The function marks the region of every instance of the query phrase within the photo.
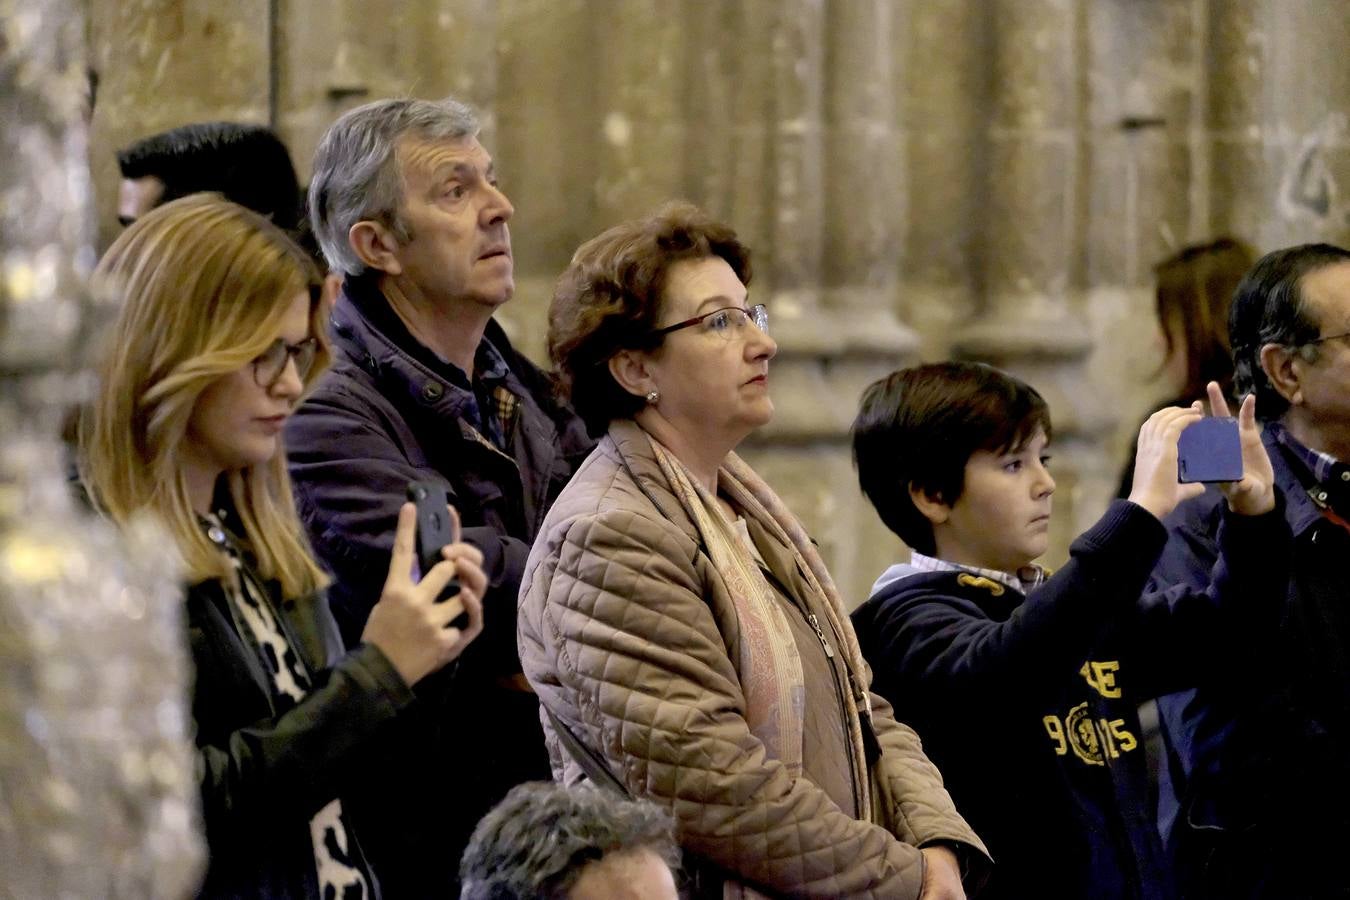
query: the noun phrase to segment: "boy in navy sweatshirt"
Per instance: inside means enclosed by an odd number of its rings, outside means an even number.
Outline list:
[[[868,387],[853,427],[854,455],[863,491],[889,527],[915,552],[910,563],[888,568],[852,618],[864,653],[874,671],[873,687],[894,704],[897,718],[914,726],[962,813],[986,841],[997,865],[983,898],[1171,898],[1177,896],[1156,831],[1136,704],[1205,678],[1236,678],[1242,648],[1252,645],[1287,574],[1289,537],[1249,396],[1238,414],[1245,472],[1241,481],[1221,486],[1228,500],[1219,559],[1203,594],[1180,587],[1139,600],[1168,535],[1160,519],[1201,487],[1177,482],[1177,439],[1182,429],[1203,416],[1200,407],[1163,409],[1140,429],[1133,490],[1072,544],[1069,562],[1053,576],[1033,563],[1045,550],[1055,482],[1046,469],[1051,428],[1047,407],[1035,389],[997,369],[980,364],[946,363],[900,370]],[[1210,385],[1210,407],[1226,415],[1227,407],[1216,385]]]

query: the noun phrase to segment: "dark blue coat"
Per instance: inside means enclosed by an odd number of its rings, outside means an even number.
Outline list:
[[[410,480],[433,480],[444,485],[464,524],[464,538],[483,550],[490,586],[484,601],[484,632],[463,654],[457,672],[444,671],[416,686],[421,710],[407,742],[418,749],[397,772],[380,773],[389,780],[386,793],[406,827],[364,837],[388,896],[456,896],[458,857],[476,821],[517,782],[550,777],[535,695],[521,691],[515,622],[519,584],[528,551],[545,513],[592,445],[579,418],[554,399],[548,377],[512,348],[501,328],[491,321],[485,334],[512,371],[506,383],[522,404],[509,456],[478,437],[469,422],[474,399],[461,373],[412,338],[370,278],[348,279],[332,315],[335,364],[289,421],[285,437],[297,504],[317,554],[333,573],[332,607],[348,643],[357,641],[386,577],[397,516]]]
[[[1187,880],[1218,896],[1348,896],[1350,881],[1335,849],[1350,832],[1350,574],[1350,532],[1327,517],[1311,499],[1289,451],[1268,435],[1265,439],[1293,538],[1290,575],[1261,599],[1273,624],[1255,653],[1233,651],[1203,688],[1158,700],[1174,763],[1173,774],[1190,773],[1181,794],[1182,810],[1170,845]],[[1215,538],[1222,502],[1216,491],[1181,506],[1168,520],[1170,539],[1154,575],[1154,584],[1197,584],[1216,556]]]
[[[854,614],[855,627],[874,674],[873,687],[895,705],[897,718],[916,728],[962,813],[988,844],[996,866],[985,897],[1166,898],[1176,896],[1154,824],[1136,704],[1194,678],[1193,635],[1213,626],[1248,635],[1254,624],[1240,612],[1251,607],[1244,592],[1263,578],[1244,564],[1258,547],[1279,546],[1282,523],[1278,515],[1248,519],[1230,516],[1223,538],[1234,571],[1218,566],[1210,590],[1152,597],[1142,608],[1136,603],[1167,536],[1156,519],[1134,504],[1117,500],[1098,524],[1074,541],[1067,565],[1027,597],[991,580],[955,573],[915,574],[886,585]]]

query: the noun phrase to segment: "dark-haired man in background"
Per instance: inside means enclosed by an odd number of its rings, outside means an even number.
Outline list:
[[[287,148],[277,135],[263,126],[229,122],[206,122],[185,125],[140,139],[116,153],[122,178],[119,189],[118,220],[124,227],[157,206],[196,192],[213,192],[270,218],[275,225],[292,234],[297,233],[303,205],[296,174]]]
[[[1191,896],[1203,898],[1317,898],[1350,896],[1350,879],[1339,853],[1350,828],[1350,574],[1350,311],[1350,252],[1324,243],[1277,250],[1261,258],[1236,289],[1229,320],[1239,395],[1255,391],[1263,435],[1295,540],[1287,590],[1269,598],[1281,624],[1260,654],[1233,647],[1231,666],[1216,686],[1158,701],[1173,753],[1173,776],[1186,775],[1181,812],[1170,843]],[[1197,581],[1212,567],[1221,497],[1214,491],[1180,506],[1168,521],[1172,536],[1153,577],[1156,587]]]

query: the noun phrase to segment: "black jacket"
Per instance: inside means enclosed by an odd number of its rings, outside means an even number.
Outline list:
[[[1248,593],[1270,580],[1247,564],[1257,548],[1278,555],[1281,521],[1277,514],[1248,520],[1231,515],[1223,539],[1235,568],[1216,567],[1210,591],[1152,596],[1135,605],[1167,536],[1159,522],[1135,504],[1117,500],[1098,524],[1073,542],[1068,564],[1027,598],[993,580],[951,572],[913,574],[888,583],[854,614],[855,629],[874,673],[873,687],[895,705],[897,718],[916,728],[961,812],[986,841],[996,864],[985,898],[1168,898],[1176,895],[1154,823],[1135,704],[1194,678],[1197,665],[1189,639],[1211,628],[1249,636],[1255,622],[1241,612],[1252,607]],[[1220,599],[1233,614],[1220,616]]]
[[[201,790],[210,861],[202,896],[215,897],[309,898],[319,896],[308,820],[331,800],[341,796],[354,839],[359,840],[363,826],[352,819],[350,807],[374,759],[393,750],[394,723],[415,698],[381,651],[369,645],[346,654],[324,595],[284,599],[275,583],[267,585],[271,606],[290,643],[316,681],[311,692],[293,708],[281,713],[252,637],[236,629],[225,590],[218,580],[193,585],[187,592],[187,625],[195,673],[192,707],[202,768]]]
[[[334,366],[291,418],[286,433],[289,463],[298,506],[317,553],[334,574],[333,608],[349,644],[358,636],[385,580],[398,511],[411,479],[443,483],[463,522],[465,539],[482,549],[490,587],[484,600],[484,632],[465,652],[454,675],[444,671],[417,686],[426,711],[409,728],[409,754],[395,771],[382,773],[393,816],[404,825],[366,839],[367,850],[380,869],[388,896],[456,896],[458,857],[478,819],[517,782],[550,777],[535,695],[502,685],[524,685],[516,645],[516,600],[526,555],[546,511],[593,445],[578,417],[554,398],[548,377],[512,348],[501,328],[491,321],[485,334],[510,368],[508,386],[521,403],[510,456],[478,438],[468,420],[474,397],[460,372],[413,339],[370,277],[348,279],[333,311]]]
[[[1178,757],[1173,773],[1189,772],[1173,844],[1180,869],[1211,896],[1350,896],[1350,879],[1337,851],[1350,829],[1350,567],[1350,531],[1323,514],[1311,497],[1291,452],[1267,434],[1265,441],[1280,491],[1287,498],[1284,515],[1293,535],[1292,559],[1287,576],[1261,599],[1272,625],[1255,653],[1228,658],[1215,679],[1195,691],[1158,701],[1171,751]],[[1195,583],[1215,559],[1223,499],[1215,491],[1182,505],[1169,519],[1170,540],[1153,576],[1156,583]]]

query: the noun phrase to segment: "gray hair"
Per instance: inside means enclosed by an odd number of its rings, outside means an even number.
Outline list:
[[[450,97],[437,101],[413,99],[387,99],[366,104],[347,112],[327,129],[315,152],[308,194],[308,209],[314,233],[331,269],[347,275],[360,275],[367,269],[348,242],[350,227],[363,220],[375,220],[390,228],[396,239],[405,244],[412,236],[400,213],[403,199],[402,180],[396,153],[398,141],[408,134],[432,142],[476,137],[480,125],[472,108]]]
[[[478,823],[463,856],[460,869],[461,887],[460,900],[564,900],[585,866],[609,854],[647,849],[657,854],[674,872],[679,870],[680,854],[670,817],[649,801],[626,799],[587,783],[571,787],[541,782],[519,784]]]

